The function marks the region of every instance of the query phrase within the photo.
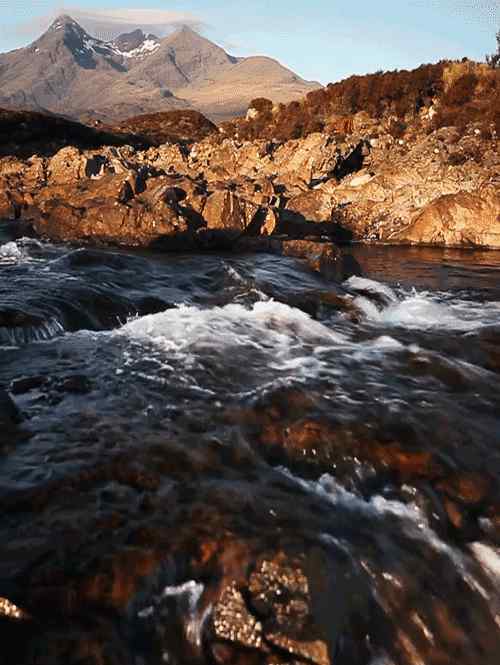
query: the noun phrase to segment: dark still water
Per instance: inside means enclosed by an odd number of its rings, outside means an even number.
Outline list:
[[[309,662],[363,665],[494,665],[500,660],[500,253],[356,246],[352,251],[364,273],[337,285],[321,279],[295,260],[265,255],[173,256],[48,245],[31,239],[11,240],[7,226],[0,237],[0,389],[9,390],[24,420],[0,434],[0,543],[0,597],[7,598],[35,618],[15,648],[18,663]],[[301,554],[318,547],[334,581],[319,577],[320,615],[318,621],[331,636],[330,662],[283,649],[279,661],[261,651],[212,649],[209,625],[215,604],[214,585],[223,579],[192,563],[199,548],[218,552],[219,573],[234,550],[252,555],[291,548]],[[123,591],[92,592],[93,606],[62,601],[68,587],[77,599],[93,570],[109,581],[124,550],[159,551],[165,576],[122,601]],[[71,648],[53,647],[83,633],[91,644],[108,644],[109,660],[92,659],[92,649],[78,660]],[[175,598],[176,635],[159,628],[167,622],[158,598]],[[110,607],[128,624],[104,639],[97,616],[108,622]],[[338,581],[337,566],[349,571],[347,587]],[[144,637],[144,619],[155,636],[153,648]],[[236,580],[239,559],[235,554],[231,569]]]

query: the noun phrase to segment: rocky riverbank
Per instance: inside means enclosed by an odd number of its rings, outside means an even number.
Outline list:
[[[251,237],[251,247],[269,247],[269,238],[343,242],[354,240],[500,248],[500,159],[496,134],[487,135],[472,124],[462,133],[452,126],[432,131],[422,125],[410,127],[399,140],[391,134],[391,120],[380,123],[362,112],[353,116],[350,134],[315,132],[303,138],[281,142],[264,140],[242,141],[213,133],[197,143],[168,143],[146,149],[129,145],[102,146],[91,150],[69,145],[50,156],[34,155],[26,159],[8,155],[0,158],[0,217],[18,219],[24,228],[31,226],[38,235],[55,240],[114,244],[126,246],[159,246],[168,250],[231,247],[237,244],[241,249]]]

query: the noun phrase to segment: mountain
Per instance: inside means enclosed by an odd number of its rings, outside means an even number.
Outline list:
[[[244,114],[251,100],[260,96],[270,97],[276,102],[289,102],[320,86],[316,83],[305,81],[273,59],[264,57],[234,58],[220,47],[189,28],[185,27],[162,39],[138,29],[106,42],[93,37],[68,15],[56,19],[45,33],[30,46],[0,55],[0,106],[51,112],[81,119],[117,120],[139,114],[185,108],[197,109],[217,120]]]
[[[151,34],[147,35],[139,28],[129,33],[124,33],[111,42],[114,50],[124,57],[129,58],[142,58],[156,51],[160,46],[159,40],[156,36]]]

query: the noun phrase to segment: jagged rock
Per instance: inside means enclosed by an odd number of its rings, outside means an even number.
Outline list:
[[[5,178],[0,177],[0,219],[19,219],[24,203],[24,199],[20,193],[14,188],[11,185]]]
[[[168,188],[160,178],[150,178],[145,185],[138,186],[136,172],[106,176],[98,180],[85,180],[77,188],[71,184],[45,188],[35,201],[40,214],[35,214],[33,224],[37,233],[52,239],[68,241],[79,240],[116,243],[132,246],[148,246],[161,238],[163,242],[180,240],[189,243],[188,237],[193,226],[175,202],[168,199]]]
[[[281,662],[280,655],[286,654],[300,663],[306,662],[318,665],[330,665],[335,642],[343,627],[343,617],[329,634],[325,629],[324,620],[312,592],[321,576],[323,588],[331,584],[330,574],[319,557],[313,552],[296,555],[278,551],[260,556],[247,579],[238,584],[233,580],[224,585],[215,605],[212,619],[213,633],[216,640],[223,640],[234,646],[243,646],[250,650],[259,651],[268,658],[267,662]]]
[[[320,665],[330,665],[331,661],[329,655],[328,644],[324,639],[313,639],[318,632],[318,627],[314,627],[314,613],[308,578],[299,562],[294,561],[280,553],[272,559],[261,559],[249,579],[248,591],[250,604],[258,615],[264,617],[264,634],[267,642],[287,652],[293,657]],[[329,584],[326,578],[324,584]]]
[[[327,222],[331,221],[332,213],[334,206],[334,201],[333,197],[322,191],[318,190],[310,190],[292,198],[287,203],[286,208],[302,216],[306,221],[319,222]]]
[[[237,236],[286,236],[290,239],[327,238],[340,242],[356,240],[498,247],[498,159],[497,140],[472,131],[461,133],[450,127],[427,133],[418,126],[408,125],[403,140],[389,136],[390,117],[375,123],[362,116],[353,119],[350,138],[318,132],[282,143],[267,140],[243,141],[212,134],[190,148],[182,145],[163,145],[140,152],[130,146],[110,146],[82,152],[82,144],[63,148],[50,159],[33,156],[27,161],[9,158],[0,161],[0,215],[5,218],[35,220],[35,230],[55,239],[80,239],[138,245],[150,244],[160,237],[177,238],[184,249],[191,233],[200,231],[193,246],[231,248]],[[104,199],[109,229],[99,217],[97,199]],[[109,193],[110,177],[121,177],[121,192]],[[262,251],[276,251],[276,244],[251,242]],[[62,220],[67,215],[66,224],[52,222],[59,215]],[[102,188],[88,183],[102,179]],[[81,236],[78,227],[87,224]],[[164,183],[154,179],[169,177]],[[158,233],[154,224],[163,225]]]
[[[48,166],[48,180],[50,184],[66,184],[74,182],[82,177],[82,161],[80,151],[74,147],[70,146],[60,150],[50,160]]]
[[[273,163],[277,172],[290,172],[299,174],[307,182],[322,178],[326,174],[334,170],[338,161],[338,152],[336,143],[332,138],[320,133],[314,133],[303,139],[289,141],[278,148],[273,155]]]
[[[244,599],[235,582],[233,582],[224,588],[213,613],[213,627],[216,638],[229,641],[242,646],[250,648],[260,649],[262,645],[262,625],[255,616],[251,614],[247,607]]]
[[[167,173],[174,173],[185,174],[190,170],[186,152],[180,145],[165,144],[158,147],[153,147],[138,156],[143,161],[150,164],[159,169],[163,170]]]
[[[500,195],[497,190],[491,188],[472,193],[461,192],[457,194],[443,196],[428,205],[409,227],[396,235],[395,239],[411,243],[435,244],[453,246],[482,246],[500,249]]]
[[[262,221],[262,224],[260,228],[260,234],[270,236],[277,230],[279,220],[278,216],[276,212],[273,208],[268,208],[265,212],[265,216]]]
[[[313,270],[327,277],[334,277],[338,270],[341,259],[341,253],[339,249],[331,243],[318,242],[309,240],[288,240],[281,243],[281,253],[285,256],[289,256],[306,260],[309,267]]]
[[[242,200],[234,192],[227,190],[219,190],[210,195],[207,200],[203,210],[203,216],[206,221],[208,229],[243,232],[252,222],[259,208],[256,204]]]
[[[47,160],[37,156],[33,156],[26,161],[26,170],[23,176],[23,182],[24,188],[30,192],[39,188],[45,184],[47,179]]]

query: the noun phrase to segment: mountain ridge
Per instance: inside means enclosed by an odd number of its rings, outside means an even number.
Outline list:
[[[26,47],[0,55],[0,105],[7,108],[47,111],[78,119],[122,120],[129,116],[152,112],[195,108],[215,120],[227,119],[245,113],[251,100],[265,93],[276,102],[287,102],[301,97],[311,90],[321,87],[318,83],[306,81],[274,59],[261,56],[238,58],[231,55],[218,45],[185,25],[162,39],[137,29],[106,42],[94,37],[69,15],[60,15],[49,27],[46,32]]]

